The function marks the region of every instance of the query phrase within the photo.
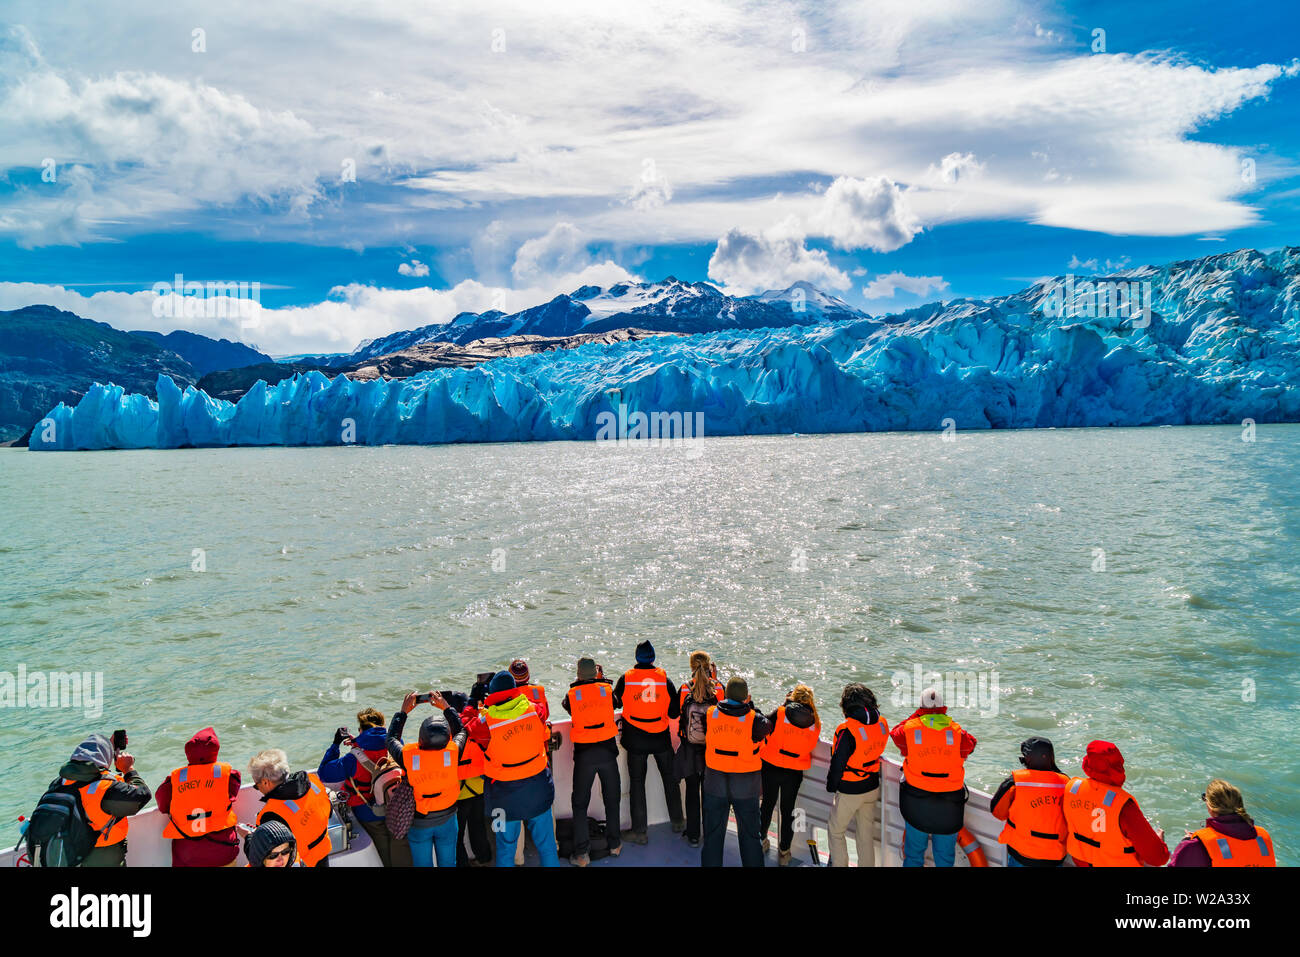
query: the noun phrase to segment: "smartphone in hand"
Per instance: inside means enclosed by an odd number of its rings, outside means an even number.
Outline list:
[[[416,703],[418,704],[431,702],[435,693],[431,692],[428,692],[426,693],[421,693],[416,696]]]

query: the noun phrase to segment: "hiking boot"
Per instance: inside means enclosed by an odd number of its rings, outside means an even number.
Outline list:
[[[699,837],[689,837],[688,835],[687,839],[689,845],[693,848],[698,848],[701,842]]]
[[[677,834],[683,833],[686,828],[685,820],[674,820],[671,824],[672,833]]]
[[[590,858],[588,854],[575,854],[569,858],[570,864],[579,867],[587,867],[590,863]]]
[[[623,849],[623,844],[621,843],[609,850],[609,857],[618,857],[621,853]]]
[[[787,849],[788,850],[780,850],[778,856],[778,863],[781,868],[789,865],[792,859],[792,851]]]
[[[632,831],[627,836],[626,840],[631,843],[641,845],[648,845],[648,834],[644,831]]]

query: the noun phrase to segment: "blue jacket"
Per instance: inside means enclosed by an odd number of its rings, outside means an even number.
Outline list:
[[[356,758],[350,751],[340,757],[340,746],[331,744],[317,769],[317,773],[323,783],[339,784],[357,775],[358,763]],[[375,728],[364,729],[356,738],[356,745],[363,751],[387,751],[387,730],[381,727]],[[384,819],[376,814],[369,806],[363,803],[351,806],[354,813],[360,821],[376,821]]]

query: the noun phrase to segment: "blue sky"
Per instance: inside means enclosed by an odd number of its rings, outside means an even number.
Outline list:
[[[123,328],[163,328],[177,323],[151,314],[152,286],[182,272],[187,279],[259,281],[266,320],[253,336],[220,318],[187,321],[197,332],[251,339],[272,353],[349,350],[360,339],[449,318],[463,309],[522,308],[579,285],[678,276],[745,294],[807,280],[871,312],[897,311],[927,300],[1009,293],[1044,275],[1109,271],[1238,249],[1300,244],[1299,17],[1293,3],[1163,4],[911,0],[907,2],[695,4],[528,3],[316,5],[311,20],[256,3],[122,3],[107,23],[98,5],[9,1],[0,60],[0,309],[47,301]]]

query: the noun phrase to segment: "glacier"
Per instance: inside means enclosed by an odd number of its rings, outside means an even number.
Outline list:
[[[895,316],[671,336],[494,360],[475,367],[438,369],[400,380],[355,381],[311,371],[268,387],[262,381],[233,405],[159,376],[156,401],[111,384],[95,384],[75,407],[60,405],[34,426],[31,450],[117,449],[276,445],[405,444],[595,439],[604,413],[619,410],[702,415],[705,435],[961,429],[1069,427],[1300,421],[1300,247],[1265,254],[1249,250],[1116,274],[1117,281],[1151,285],[1150,321],[1076,304],[1060,310],[1061,277],[1042,281],[1009,297],[930,304]]]

